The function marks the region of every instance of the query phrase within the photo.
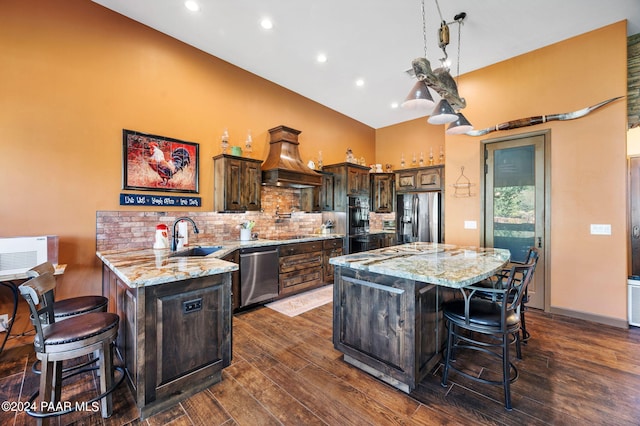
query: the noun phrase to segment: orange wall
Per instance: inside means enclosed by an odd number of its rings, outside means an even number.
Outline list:
[[[283,124],[300,130],[300,152],[304,160],[317,159],[318,151],[322,149],[325,164],[343,162],[346,149],[351,147],[355,155],[372,160],[374,155],[375,130],[325,107],[86,0],[55,2],[44,0],[11,0],[2,2],[0,24],[0,143],[3,160],[0,214],[0,236],[55,234],[60,236],[60,261],[69,265],[64,280],[63,294],[99,292],[100,276],[95,255],[96,210],[150,210],[146,208],[119,207],[122,165],[122,132],[124,128],[200,143],[200,193],[203,211],[213,211],[213,156],[220,153],[220,134],[228,127],[232,144],[245,141],[248,128],[252,131],[255,157],[265,159],[267,153],[268,129]]]
[[[447,161],[445,149],[445,137],[442,126],[436,126],[430,125],[426,122],[426,118],[420,118],[403,123],[399,125],[385,127],[376,130],[376,162],[383,164],[392,164],[394,170],[401,169],[400,165],[402,153],[403,154],[407,168],[412,167],[411,163],[414,153],[419,161],[421,151],[424,155],[425,165],[429,165],[429,155],[432,150],[435,164],[438,164],[441,148],[445,156],[444,159],[446,164]],[[411,89],[408,86],[407,92]]]
[[[479,230],[463,230],[464,220],[480,220],[480,195],[470,198],[453,198],[451,184],[456,180],[463,165],[477,193],[481,183],[480,158],[482,140],[551,128],[551,231],[549,273],[551,307],[626,321],[626,278],[627,274],[626,207],[626,101],[622,100],[579,120],[550,123],[506,132],[496,132],[483,137],[445,136],[446,158],[445,235],[449,243],[477,245],[480,240]],[[537,115],[574,111],[612,97],[626,94],[626,22],[621,22],[462,76],[459,91],[468,100],[464,115],[478,128],[489,127],[502,122]],[[376,153],[387,153],[397,149],[398,139],[422,126],[429,127],[423,119],[377,130]],[[590,236],[590,225],[594,224],[612,224],[612,236]]]

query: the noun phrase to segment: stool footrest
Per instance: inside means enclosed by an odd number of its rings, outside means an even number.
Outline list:
[[[121,384],[125,377],[124,367],[116,366],[112,370],[121,372],[121,377],[116,381],[112,385],[108,390],[86,402],[80,402],[73,404],[71,408],[54,411],[44,411],[26,410],[27,414],[32,417],[41,419],[60,416],[76,411],[79,406],[88,407],[93,403],[109,395]],[[84,372],[93,371],[98,369],[98,367],[89,368],[77,371],[64,377],[63,380]],[[35,400],[39,395],[39,389],[36,392],[32,394],[28,401],[27,406],[32,407]]]

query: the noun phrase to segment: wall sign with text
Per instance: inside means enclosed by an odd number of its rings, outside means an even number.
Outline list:
[[[120,194],[120,205],[144,206],[173,207],[201,207],[201,197],[175,196],[145,195],[141,194]]]

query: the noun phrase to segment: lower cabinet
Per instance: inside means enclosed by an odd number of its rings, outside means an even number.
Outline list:
[[[231,284],[232,304],[232,308],[235,312],[240,306],[241,301],[240,296],[240,270],[237,270],[231,273]],[[240,263],[239,256],[239,252],[240,251],[236,250],[221,258],[223,260],[231,262],[239,265]]]
[[[343,243],[342,238],[334,238],[336,239],[324,240],[323,243],[323,283],[332,283],[334,279],[334,266],[328,262],[332,257],[342,256],[343,252]]]
[[[397,239],[395,233],[383,233],[385,234],[381,234],[381,247],[389,247],[397,244]]]
[[[406,392],[411,392],[417,385],[437,364],[446,339],[445,326],[441,310],[441,302],[455,298],[454,290],[446,287],[342,267],[336,267],[335,294],[334,310],[333,339],[334,347],[345,354],[345,361]]]
[[[231,277],[230,273],[197,278],[138,288],[130,288],[117,277],[108,267],[103,266],[103,292],[109,296],[109,310],[118,314],[120,318],[119,334],[116,344],[116,354],[123,362],[142,420],[220,381],[222,369],[231,363]]]
[[[308,289],[322,284],[323,241],[314,241],[312,242],[285,244],[279,247],[279,296],[288,295],[299,291]]]

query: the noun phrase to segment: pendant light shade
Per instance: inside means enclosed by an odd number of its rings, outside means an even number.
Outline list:
[[[435,103],[424,81],[417,81],[409,94],[401,105],[404,109],[415,109],[432,110],[435,105]]]
[[[436,106],[432,114],[427,121],[431,124],[445,124],[453,122],[457,120],[458,116],[453,109],[447,100],[442,99]]]
[[[448,126],[446,133],[454,135],[459,134],[464,134],[474,129],[473,127],[462,113],[458,112],[457,115],[457,119]]]

